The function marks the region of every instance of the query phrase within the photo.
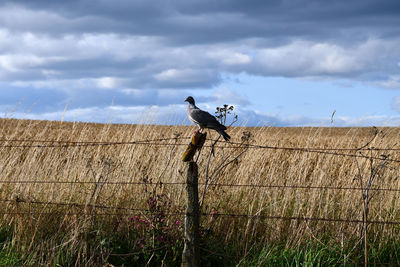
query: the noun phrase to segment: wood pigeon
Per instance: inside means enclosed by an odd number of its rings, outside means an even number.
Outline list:
[[[187,113],[188,117],[192,122],[198,126],[200,131],[205,128],[213,129],[217,131],[226,141],[229,141],[230,137],[225,131],[227,129],[225,126],[218,122],[218,120],[213,116],[207,112],[200,109],[195,105],[195,101],[193,97],[190,96],[185,99],[185,102],[188,102],[188,106]]]

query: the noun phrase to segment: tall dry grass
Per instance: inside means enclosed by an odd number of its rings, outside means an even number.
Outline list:
[[[37,143],[25,141],[20,143],[3,141],[12,139],[29,140],[85,141],[125,142],[176,137],[190,137],[195,127],[178,126],[124,125],[78,123],[0,119],[0,181],[85,181],[116,182],[115,184],[87,183],[64,184],[40,183],[0,183],[0,199],[13,201],[3,203],[0,209],[2,213],[1,226],[13,226],[15,243],[20,245],[21,250],[36,253],[33,257],[43,259],[54,257],[60,248],[75,249],[82,258],[91,251],[85,241],[95,225],[109,228],[111,232],[117,234],[123,227],[128,227],[129,215],[96,216],[95,219],[78,215],[88,211],[91,205],[113,206],[123,208],[145,208],[149,192],[155,189],[157,194],[166,196],[171,203],[170,211],[181,211],[185,201],[185,188],[181,185],[148,186],[117,183],[141,181],[185,182],[185,164],[180,160],[186,146],[174,145],[129,145],[54,147],[6,147],[17,144],[28,145]],[[360,174],[365,184],[372,170],[380,161],[367,159],[299,151],[264,149],[249,149],[245,154],[224,169],[210,182],[229,184],[291,185],[314,186],[358,187]],[[362,219],[362,195],[360,191],[354,190],[236,187],[211,186],[208,190],[203,207],[203,212],[216,213],[262,215],[267,216]],[[243,249],[248,249],[254,244],[286,243],[288,247],[297,245],[307,240],[320,240],[327,237],[333,243],[340,243],[359,238],[361,225],[356,223],[231,217],[223,216],[204,216],[202,220],[202,227],[210,229],[218,236],[228,242],[239,242]],[[251,132],[253,144],[283,147],[338,148],[351,148],[363,146],[375,135],[371,128],[255,128],[233,127],[228,130],[234,142],[239,142],[244,131]],[[377,191],[369,204],[369,220],[400,221],[398,192]],[[400,189],[399,174],[399,163],[388,163],[379,170],[373,187]],[[398,148],[400,128],[381,128],[381,133],[370,143],[368,147]],[[399,226],[370,224],[368,231],[371,242],[396,238]],[[211,163],[210,174],[220,165],[225,157],[233,158],[241,149],[218,147]],[[199,181],[203,183],[209,147],[204,147],[199,159]],[[395,151],[366,151],[365,155],[379,156],[383,154],[390,155],[390,159],[400,160],[399,153]],[[89,204],[86,206],[39,205],[26,203],[30,201]],[[126,213],[127,210],[100,209],[92,212],[103,213]],[[186,140],[169,140],[169,144],[189,142]],[[33,214],[18,214],[28,212]]]

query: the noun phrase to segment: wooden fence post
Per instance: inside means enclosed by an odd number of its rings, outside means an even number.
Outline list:
[[[185,235],[184,248],[182,256],[182,266],[195,267],[200,266],[199,243],[199,235],[200,213],[199,205],[198,186],[198,167],[196,162],[191,161],[187,163],[187,179],[186,183],[187,197],[187,207],[185,219],[185,228],[184,233]]]

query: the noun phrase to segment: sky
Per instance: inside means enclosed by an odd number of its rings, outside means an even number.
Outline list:
[[[65,1],[43,0],[1,0],[0,5],[0,117],[114,123],[188,124],[184,99],[191,94],[195,99],[198,106],[214,115],[215,108],[224,104],[233,105],[238,116],[237,126],[400,126],[400,0],[333,0],[329,1],[311,0],[164,0],[73,0]]]

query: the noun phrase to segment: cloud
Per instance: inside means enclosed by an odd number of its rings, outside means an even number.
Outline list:
[[[102,89],[93,87],[100,80],[81,80],[81,87],[68,87],[68,82],[64,80],[64,83],[59,90],[54,90],[50,83],[43,87],[39,84],[17,84],[18,86],[5,87],[4,83],[0,83],[0,96],[2,109],[0,112],[12,109],[19,103],[19,108],[23,110],[29,109],[33,106],[33,112],[39,113],[43,113],[43,118],[54,110],[56,114],[63,111],[66,105],[70,110],[79,109],[106,108],[112,106],[130,107],[141,106],[156,106],[163,107],[175,104],[182,104],[186,96],[190,94],[187,90],[171,90],[167,89],[159,90],[143,90],[127,88],[121,89],[107,88],[115,81],[103,80],[104,84]]]
[[[93,85],[99,87],[117,88],[128,87],[157,89],[168,88],[210,88],[222,82],[221,73],[245,73],[264,76],[307,77],[327,77],[353,79],[373,83],[382,87],[397,87],[393,79],[398,71],[397,60],[400,56],[400,40],[384,40],[370,39],[361,44],[348,47],[330,43],[319,43],[298,40],[279,47],[244,47],[240,44],[201,45],[181,48],[164,45],[157,38],[129,36],[88,34],[58,38],[28,34],[12,35],[3,30],[3,35],[19,44],[14,50],[0,55],[0,76],[3,81],[32,83],[38,86],[58,88],[57,84],[61,85],[68,80],[68,86],[79,87],[83,80],[97,79]]]
[[[87,121],[94,122],[148,124],[175,125],[194,125],[186,118],[186,105],[181,103],[162,106],[152,105],[154,106],[142,105],[128,106],[114,105],[110,104],[103,107],[96,106],[86,107],[77,107],[71,108],[70,106],[64,107],[55,111],[51,109],[44,111],[37,112],[36,108],[29,107],[23,108],[19,105],[9,106],[4,106],[0,105],[0,117],[32,119],[62,120],[69,121]],[[269,114],[248,109],[241,107],[236,107],[234,113],[238,115],[238,121],[232,126],[256,126],[260,127],[264,126],[285,127],[304,126],[327,127],[331,126],[342,127],[357,126],[361,127],[382,126],[398,126],[400,123],[400,116],[374,115],[367,115],[362,117],[336,116],[333,123],[330,122],[330,118],[314,118],[301,116]],[[229,115],[227,122],[228,126],[233,120],[233,115]],[[394,103],[399,111],[400,100],[396,99]],[[204,108],[211,113],[212,113],[212,108]]]
[[[96,80],[97,86],[101,88],[110,88],[108,89],[116,88],[121,86],[122,82],[120,79],[113,77],[101,77]]]
[[[400,116],[377,115],[368,115],[360,118],[351,117],[347,116],[342,116],[338,117],[335,121],[334,126],[341,126],[352,127],[356,126],[361,127],[367,127],[378,126],[389,127],[394,126],[396,127],[400,125]]]
[[[279,0],[269,1],[267,5],[264,0],[254,0],[251,5],[242,1],[221,0],[217,2],[210,0],[190,0],[184,1],[178,0],[163,2],[153,0],[143,1],[120,0],[111,2],[99,0],[90,1],[82,0],[62,1],[40,0],[36,1],[24,0],[14,0],[12,1],[3,1],[3,9],[7,11],[2,14],[2,24],[14,29],[23,29],[30,27],[38,31],[44,28],[46,32],[57,33],[70,33],[79,32],[83,29],[88,32],[112,32],[125,33],[137,35],[150,34],[154,36],[168,36],[172,41],[188,44],[207,42],[215,43],[220,41],[244,39],[251,37],[270,36],[271,39],[290,36],[320,39],[349,37],[349,35],[359,38],[369,34],[380,35],[398,32],[398,27],[394,27],[399,20],[396,10],[400,9],[400,5],[397,0],[385,1],[385,6],[375,0],[336,1],[328,3],[312,0],[283,1]],[[38,21],[38,17],[45,18]],[[51,22],[45,25],[45,21]]]
[[[70,80],[69,85],[86,79],[100,79],[96,86],[103,88],[106,76],[124,82],[105,84],[107,88],[125,87],[158,89],[163,88],[209,88],[222,82],[221,73],[236,73],[245,72],[252,75],[295,77],[339,77],[371,82],[383,87],[391,86],[392,76],[398,72],[398,60],[400,56],[400,39],[395,37],[399,31],[400,18],[393,13],[393,8],[400,6],[396,1],[389,1],[384,7],[373,1],[353,1],[349,3],[342,1],[322,5],[317,1],[275,1],[267,5],[263,2],[254,1],[251,8],[239,1],[221,1],[217,4],[212,2],[180,1],[151,5],[151,1],[120,1],[111,4],[106,1],[92,1],[90,5],[85,1],[44,1],[4,1],[0,8],[0,36],[3,41],[0,45],[0,76],[3,81],[25,81],[47,83],[56,85],[57,81]]]
[[[106,107],[96,107],[68,108],[65,110],[61,110],[38,113],[30,110],[23,110],[22,112],[20,107],[10,108],[5,109],[1,105],[0,107],[4,112],[2,117],[12,118],[37,119],[57,120],[74,121],[82,121],[114,123],[154,124],[169,125],[187,125],[189,124],[185,114],[186,107],[173,105],[161,107],[159,106],[134,106],[130,107],[124,106],[110,106]]]
[[[210,87],[219,83],[220,78],[218,72],[210,70],[204,69],[177,69],[173,68],[164,70],[159,73],[155,74],[154,77],[158,83],[159,87],[168,88],[183,88]]]
[[[392,105],[391,105],[393,110],[397,110],[395,111],[400,112],[400,96],[397,96],[393,98],[392,101]]]
[[[216,90],[211,98],[215,104],[216,103],[223,104],[234,105],[242,107],[248,106],[250,103],[249,99],[246,96],[238,94],[239,93],[234,92],[228,88],[221,88]]]
[[[222,0],[217,2],[210,0],[137,1],[123,0],[114,1],[90,0],[53,1],[49,0],[7,0],[0,3],[0,80],[2,84],[1,103],[4,107],[14,105],[23,96],[27,96],[22,105],[26,108],[38,100],[41,104],[37,112],[45,112],[43,116],[57,117],[66,104],[86,118],[97,112],[95,118],[104,117],[101,111],[112,105],[127,109],[129,114],[136,112],[134,108],[149,105],[165,108],[180,104],[183,97],[194,91],[216,89],[214,95],[206,97],[201,93],[198,98],[200,102],[222,103],[229,102],[240,108],[247,108],[252,105],[245,96],[227,89],[220,89],[228,77],[242,73],[267,77],[289,77],[357,81],[383,88],[399,89],[400,30],[399,1],[391,0],[383,4],[376,0],[332,1],[326,4],[316,0],[272,1],[254,0],[251,5],[243,1]],[[247,112],[253,123],[270,120],[280,125],[317,123],[307,118],[284,118]]]
[[[373,73],[382,75],[385,74],[388,79],[387,74],[396,72],[393,56],[400,57],[400,48],[398,45],[400,40],[380,40],[370,39],[365,42],[357,45],[347,47],[329,43],[316,43],[308,41],[296,41],[284,46],[273,48],[261,49],[257,54],[257,63],[252,69],[255,74],[270,76],[277,75],[291,77],[305,77],[310,76],[319,77],[335,77],[350,78],[358,80],[367,80],[373,78]]]
[[[382,88],[393,89],[400,89],[400,75],[389,75],[389,77],[385,80],[372,82],[371,84]]]

